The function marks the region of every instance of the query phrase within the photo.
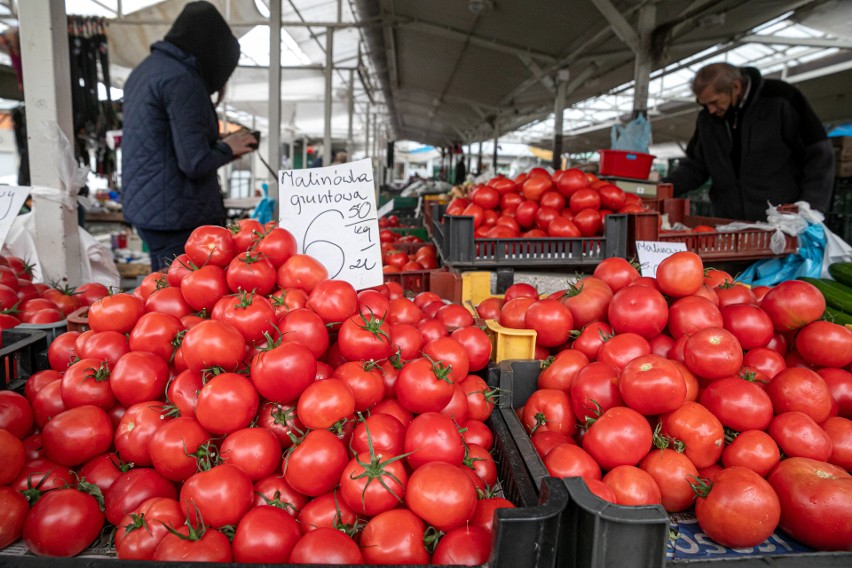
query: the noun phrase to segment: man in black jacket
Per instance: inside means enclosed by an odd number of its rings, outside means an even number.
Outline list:
[[[780,80],[764,79],[756,68],[738,68],[725,63],[713,63],[699,70],[691,86],[698,103],[704,107],[697,119],[695,132],[687,147],[687,156],[665,181],[673,182],[675,195],[680,195],[701,186],[708,178],[712,180],[710,194],[715,216],[745,220],[765,220],[767,206],[806,201],[815,209],[825,212],[829,205],[833,185],[834,165],[832,146],[821,123],[803,95],[794,87]]]
[[[160,270],[167,260],[183,252],[183,246],[192,230],[202,225],[224,223],[226,215],[216,170],[235,158],[251,151],[258,141],[248,132],[239,132],[220,139],[218,116],[210,96],[222,93],[226,83],[238,64],[240,52],[239,43],[222,16],[210,2],[198,1],[187,4],[164,39],[152,45],[150,54],[130,75],[125,85],[122,149],[122,200],[125,219],[134,225],[150,249],[152,270]]]

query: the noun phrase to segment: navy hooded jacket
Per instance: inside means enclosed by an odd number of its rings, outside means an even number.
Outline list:
[[[222,224],[225,220],[225,211],[216,170],[233,159],[232,149],[218,139],[218,119],[196,57],[169,42],[161,41],[153,44],[151,54],[132,72],[126,83],[123,109],[124,119],[122,143],[122,199],[125,219],[136,226],[153,230],[173,230],[194,228],[206,224]]]

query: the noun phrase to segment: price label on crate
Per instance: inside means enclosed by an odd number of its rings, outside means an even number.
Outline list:
[[[657,268],[662,261],[676,252],[687,251],[686,243],[678,242],[636,241],[636,246],[637,254],[640,264],[640,271],[642,276],[655,277]]]
[[[328,167],[279,171],[280,200],[280,225],[290,231],[296,239],[299,252],[316,258],[328,269],[329,277],[347,281],[359,289],[380,285],[383,281],[374,178],[371,161],[367,159]]]
[[[0,248],[4,244],[6,239],[15,219],[20,211],[30,192],[31,187],[10,186],[0,187]]]

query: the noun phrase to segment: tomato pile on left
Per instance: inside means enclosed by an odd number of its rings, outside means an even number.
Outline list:
[[[270,563],[443,563],[481,565],[489,556],[494,509],[514,505],[493,494],[497,483],[492,434],[485,423],[493,407],[492,392],[475,372],[487,366],[492,344],[464,307],[445,303],[428,291],[408,300],[400,287],[390,284],[358,292],[346,282],[329,279],[321,263],[296,251],[295,240],[285,229],[246,220],[230,229],[208,226],[197,229],[166,272],[151,275],[132,293],[107,294],[89,306],[89,331],[60,334],[49,347],[50,368],[28,378],[23,394],[0,390],[0,549],[20,539],[37,555],[74,556],[113,526],[117,557],[127,559],[228,561]]]
[[[25,260],[15,256],[0,256],[0,329],[13,328],[22,323],[29,324],[46,324],[62,321],[71,313],[79,308],[90,304],[101,297],[107,295],[108,291],[104,285],[91,281],[76,288],[65,286],[52,286],[42,283],[33,283],[32,278],[32,267]]]

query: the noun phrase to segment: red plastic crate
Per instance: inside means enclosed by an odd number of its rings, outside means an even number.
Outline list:
[[[729,232],[660,231],[660,212],[630,214],[628,226],[628,246],[630,254],[635,254],[635,241],[684,242],[687,249],[697,253],[703,260],[726,261],[756,260],[779,256],[772,252],[770,245],[775,230],[745,229]],[[665,199],[662,204],[661,211],[668,215],[670,224],[679,222],[689,227],[701,225],[717,226],[732,223],[736,220],[715,217],[697,216],[689,215],[689,199]],[[798,242],[797,237],[785,235],[785,247],[781,255],[796,253]]]
[[[655,156],[649,154],[619,150],[598,150],[600,155],[599,176],[614,176],[635,179],[648,179]]]

